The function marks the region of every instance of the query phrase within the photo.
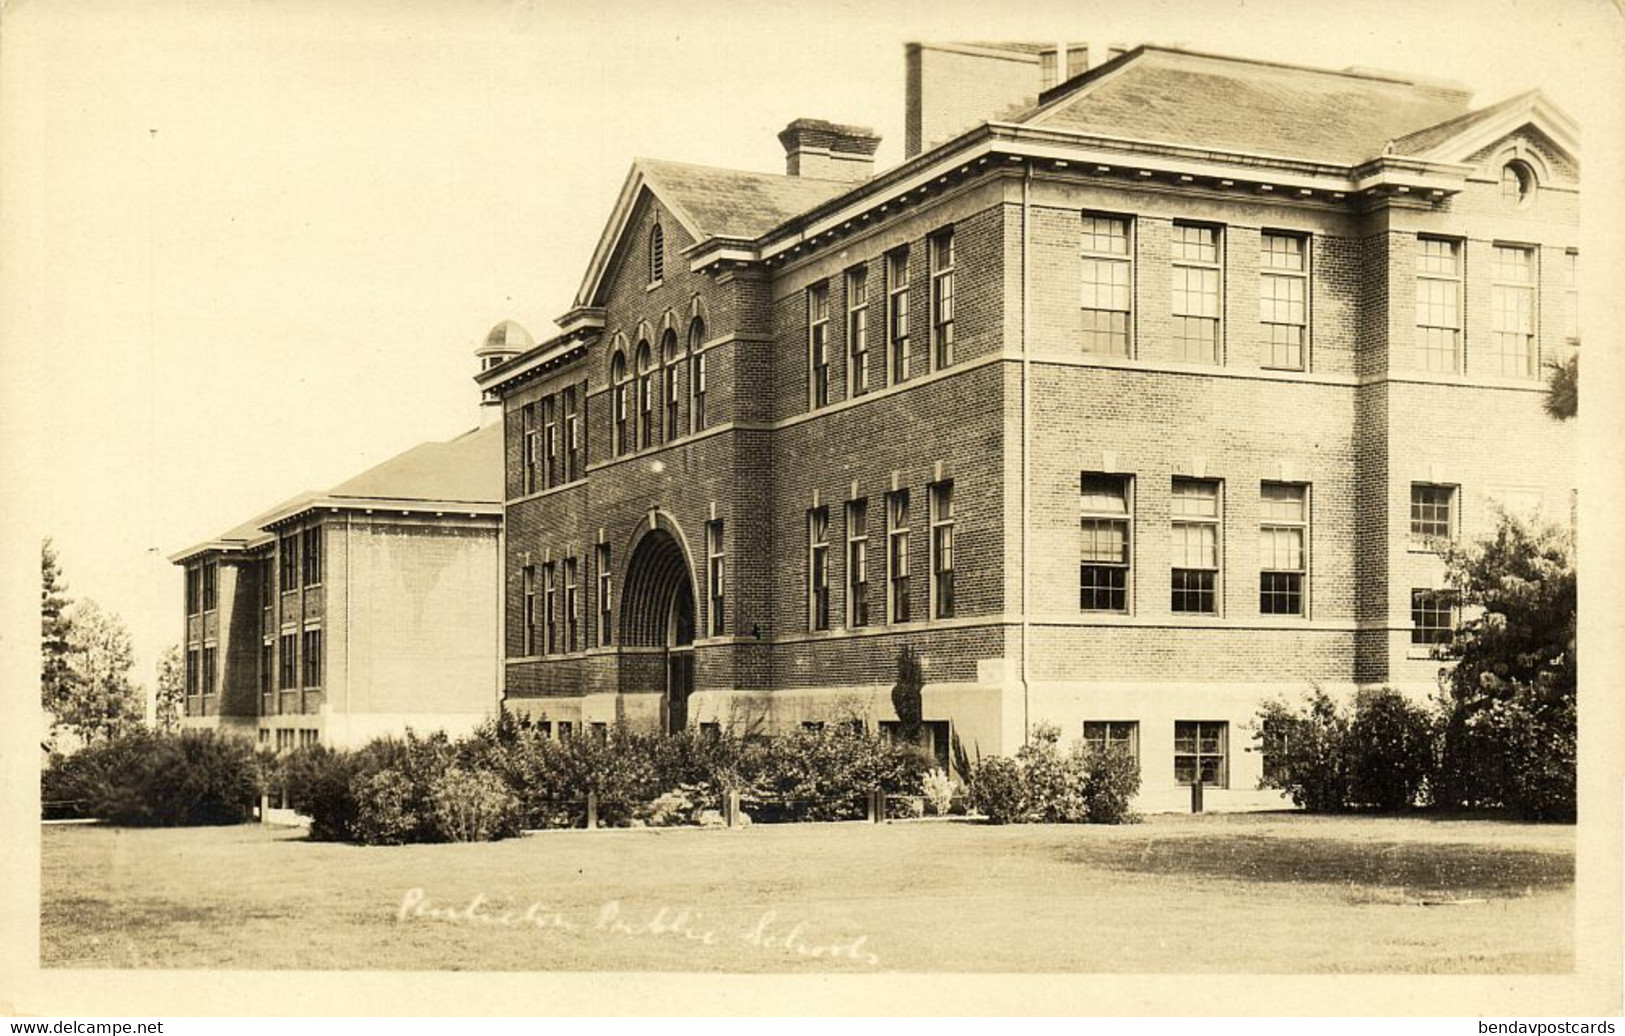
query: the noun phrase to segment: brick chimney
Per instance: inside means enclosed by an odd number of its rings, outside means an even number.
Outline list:
[[[801,118],[791,122],[777,136],[785,150],[787,174],[793,176],[852,182],[859,182],[872,176],[874,171],[874,156],[881,139],[872,129],[831,123],[827,121]]]

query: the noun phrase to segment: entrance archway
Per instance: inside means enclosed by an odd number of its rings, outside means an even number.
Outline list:
[[[695,624],[694,590],[687,558],[680,542],[666,529],[654,527],[636,543],[629,561],[622,596],[620,624],[622,644],[630,648],[658,648],[664,653],[663,717],[667,732],[681,731],[687,724],[687,702],[694,683],[693,645]]]

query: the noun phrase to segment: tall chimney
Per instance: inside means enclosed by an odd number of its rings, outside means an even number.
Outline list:
[[[802,118],[791,122],[777,136],[785,150],[787,175],[792,176],[851,182],[859,182],[872,176],[874,171],[874,154],[882,139],[869,128],[835,124],[827,121]]]

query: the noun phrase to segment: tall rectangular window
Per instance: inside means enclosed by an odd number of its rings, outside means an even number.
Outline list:
[[[207,612],[216,610],[218,605],[218,562],[208,561],[202,567],[202,610]]]
[[[632,445],[628,427],[629,421],[630,398],[633,385],[622,374],[613,387],[613,439],[614,451],[617,456],[623,455],[630,450]],[[618,355],[617,363],[621,362]]]
[[[714,520],[706,523],[707,577],[710,636],[723,636],[726,628],[725,613],[725,576],[724,529],[722,520]]]
[[[1416,365],[1422,370],[1453,373],[1460,370],[1461,296],[1462,282],[1458,241],[1419,237],[1417,244],[1416,273],[1416,322],[1417,326]]]
[[[1260,613],[1268,615],[1304,615],[1303,593],[1307,562],[1308,520],[1307,487],[1298,484],[1264,483],[1261,488]]]
[[[1418,645],[1446,644],[1452,641],[1456,624],[1457,608],[1457,599],[1451,591],[1421,588],[1413,588],[1411,592],[1412,631],[1411,642]]]
[[[1411,483],[1410,534],[1417,538],[1454,538],[1454,508],[1455,486],[1422,483]]]
[[[909,502],[907,489],[901,489],[886,495],[887,573],[888,591],[887,604],[887,622],[892,623],[905,623],[910,620],[909,569],[908,547],[909,535]]]
[[[886,258],[888,384],[898,384],[906,381],[909,375],[909,298],[908,249],[904,247],[889,253]]]
[[[303,631],[304,686],[308,688],[321,687],[323,680],[323,632],[320,628]]]
[[[322,527],[316,526],[303,531],[303,582],[305,587],[313,587],[321,584],[323,577],[323,542]]]
[[[1082,245],[1081,344],[1085,352],[1126,357],[1130,355],[1133,269],[1128,219],[1116,217],[1086,215],[1082,218]]]
[[[186,610],[188,615],[200,613],[201,609],[201,567],[195,565],[187,568],[185,574],[185,588]]]
[[[217,647],[205,646],[202,652],[202,693],[206,696],[216,693],[217,687]]]
[[[1138,762],[1138,723],[1134,721],[1085,721],[1083,725],[1083,742],[1089,748],[1098,752],[1119,751]]]
[[[930,240],[931,292],[931,325],[934,369],[940,370],[954,363],[955,259],[954,233],[951,227],[936,233]]]
[[[198,649],[193,648],[187,650],[186,659],[185,689],[188,696],[199,694],[200,689],[200,653]]]
[[[1267,353],[1264,366],[1292,370],[1304,370],[1307,320],[1308,270],[1306,239],[1299,235],[1265,232],[1261,238],[1260,265],[1260,318],[1264,326]]]
[[[283,690],[294,689],[297,685],[298,678],[297,659],[297,635],[290,632],[281,634],[279,638],[279,688]]]
[[[689,364],[690,392],[691,400],[690,419],[691,431],[697,433],[704,430],[707,424],[706,403],[707,381],[707,361],[706,354],[702,352],[691,353]]]
[[[559,466],[558,416],[557,400],[556,396],[548,396],[542,401],[543,423],[543,446],[545,479],[543,484],[550,489],[560,483]]]
[[[654,441],[655,415],[655,397],[654,374],[652,362],[649,358],[648,347],[646,342],[639,347],[639,369],[637,377],[638,419],[638,449],[652,447]]]
[[[551,655],[558,650],[557,576],[556,563],[548,562],[543,565],[543,618],[545,634],[544,653]]]
[[[1171,607],[1174,613],[1217,614],[1219,563],[1220,492],[1218,481],[1177,478],[1172,483],[1171,513],[1172,519],[1172,584]]]
[[[1175,721],[1175,781],[1181,785],[1190,785],[1198,781],[1207,786],[1222,788],[1227,787],[1227,722]]]
[[[274,669],[275,663],[273,645],[267,642],[261,645],[259,660],[259,689],[262,697],[261,714],[272,714],[273,710],[269,706],[268,698],[273,689],[274,681]]]
[[[1579,299],[1579,260],[1578,251],[1568,250],[1564,256],[1564,316],[1565,338],[1572,345],[1578,345],[1580,340],[1579,319],[1580,310]]]
[[[289,593],[295,591],[299,584],[299,541],[297,535],[291,533],[280,537],[278,542],[280,566],[279,572],[281,593]]]
[[[577,561],[576,557],[568,557],[563,561],[564,573],[564,651],[573,652],[577,650],[580,623]]]
[[[829,312],[827,283],[820,283],[808,289],[807,296],[809,331],[809,382],[810,404],[813,408],[825,406],[829,403]]]
[[[269,608],[273,600],[275,575],[273,559],[265,558],[258,563],[258,570],[260,585],[260,601],[262,608]]]
[[[954,568],[954,536],[955,522],[952,480],[933,484],[929,489],[929,502],[932,618],[952,618],[954,614],[955,591]]]
[[[1171,247],[1172,267],[1172,331],[1178,359],[1218,364],[1220,357],[1220,300],[1221,260],[1218,228],[1177,224],[1172,227]]]
[[[1128,612],[1128,590],[1131,568],[1131,533],[1129,479],[1123,475],[1083,473],[1081,484],[1080,609],[1084,611]]]
[[[1536,376],[1538,369],[1538,352],[1534,342],[1536,281],[1535,259],[1533,249],[1496,245],[1493,252],[1491,293],[1493,369],[1503,376],[1529,378]]]
[[[583,444],[581,434],[582,425],[576,386],[565,388],[563,395],[564,427],[564,447],[566,455],[566,480],[571,481],[579,480],[583,473]]]
[[[665,427],[663,433],[663,441],[672,441],[680,436],[680,391],[679,378],[680,362],[676,354],[675,335],[668,333],[669,344],[667,357],[662,369],[665,395]]]
[[[868,626],[868,564],[867,499],[859,498],[848,502],[846,507],[847,559],[847,625],[853,629]]]
[[[536,585],[536,571],[534,565],[524,565],[521,572],[522,608],[522,656],[531,656],[536,654],[537,638]]]
[[[865,394],[869,387],[868,358],[868,323],[867,268],[860,266],[847,271],[845,285],[848,364],[848,396],[853,397]]]
[[[818,507],[808,511],[808,568],[809,628],[816,631],[829,630],[829,512],[827,507]]]
[[[597,630],[599,646],[607,646],[612,643],[613,623],[611,555],[610,544],[598,544],[596,548],[595,565],[597,576],[597,597],[598,615]]]
[[[538,490],[539,436],[537,425],[535,403],[527,403],[520,408],[521,420],[521,450],[522,492],[527,495]]]

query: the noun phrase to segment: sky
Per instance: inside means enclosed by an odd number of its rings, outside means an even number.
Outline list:
[[[541,340],[569,305],[630,163],[637,155],[782,172],[778,129],[801,116],[874,126],[882,135],[881,168],[901,160],[904,42],[915,39],[1147,42],[1327,67],[1365,66],[1460,80],[1485,104],[1537,86],[1582,122],[1582,134],[1619,130],[1620,10],[1609,0],[1284,3],[1279,0],[1023,4],[1011,15],[985,3],[543,3],[256,0],[11,0],[0,40],[0,485],[8,579],[0,638],[13,647],[30,639],[39,536],[55,538],[72,597],[91,597],[123,617],[136,639],[138,680],[150,686],[156,653],[181,634],[181,575],[166,556],[233,526],[293,493],[334,484],[422,440],[450,438],[478,421],[472,350],[495,322],[513,317]]]

